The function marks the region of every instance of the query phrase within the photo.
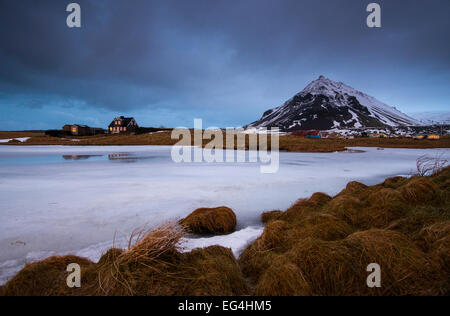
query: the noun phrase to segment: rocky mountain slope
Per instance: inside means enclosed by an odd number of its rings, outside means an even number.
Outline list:
[[[279,107],[266,111],[263,115],[261,119],[246,126],[246,129],[266,127],[278,127],[283,131],[318,129],[322,130],[375,127],[400,126],[413,126],[420,125],[420,122],[399,111],[395,108],[385,104],[372,97],[357,90],[341,82],[335,82],[321,75],[318,79],[310,83],[306,88]]]

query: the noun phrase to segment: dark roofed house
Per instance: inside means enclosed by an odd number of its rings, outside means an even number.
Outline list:
[[[125,132],[131,133],[136,131],[138,127],[138,125],[135,119],[133,118],[127,118],[123,116],[121,116],[114,119],[109,126],[109,132],[113,134],[122,133],[127,133]]]
[[[105,132],[105,130],[100,128],[94,128],[84,125],[72,124],[68,124],[63,126],[62,130],[67,134],[77,136],[90,136],[103,133]]]

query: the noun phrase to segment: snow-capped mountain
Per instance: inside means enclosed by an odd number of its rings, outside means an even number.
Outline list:
[[[318,129],[322,130],[375,127],[398,126],[411,126],[420,125],[420,122],[406,115],[395,108],[385,104],[372,97],[354,89],[341,82],[335,82],[321,75],[318,79],[312,82],[302,91],[279,107],[266,111],[260,120],[250,124],[245,128],[274,127],[278,127],[282,130],[288,131],[293,130],[299,130]]]
[[[424,112],[412,113],[408,114],[412,117],[413,117],[419,121],[424,125],[443,124],[450,124],[450,111],[430,111],[428,112]]]

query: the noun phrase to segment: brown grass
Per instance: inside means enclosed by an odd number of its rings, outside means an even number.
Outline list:
[[[450,274],[450,235],[448,235],[438,240],[433,244],[431,254],[436,257],[442,267],[447,273],[448,274]],[[446,290],[446,294],[449,295],[450,293],[450,280],[448,277],[447,279]]]
[[[428,247],[429,248],[431,248],[434,243],[448,236],[450,236],[450,221],[442,221],[444,222],[439,222],[424,228],[418,233],[418,238],[424,241]]]
[[[367,138],[345,139],[309,139],[293,136],[281,136],[279,140],[280,150],[290,152],[322,152],[326,153],[340,151],[344,151],[349,147],[370,147],[393,148],[450,148],[450,137],[443,137],[439,140],[423,140],[405,139],[399,138],[395,139],[383,138],[377,139]],[[26,145],[174,145],[179,141],[171,139],[171,131],[157,133],[136,135],[129,134],[102,135],[79,137],[67,137],[63,138],[47,136],[41,133],[23,132],[0,132],[0,139],[4,139],[18,137],[32,137],[25,143],[16,144],[21,146]],[[245,135],[246,142],[244,148],[249,149],[249,135]],[[203,140],[203,146],[210,142],[208,140]],[[70,139],[79,139],[79,142],[75,142]],[[231,148],[237,148],[236,144]],[[270,147],[270,136],[268,142]]]
[[[407,181],[407,178],[398,176],[399,177],[394,177],[386,179],[382,184],[385,187],[393,189],[396,189]]]
[[[197,234],[225,234],[233,232],[235,230],[237,221],[236,216],[230,208],[222,206],[223,207],[211,208],[201,208],[196,210],[184,219],[179,222],[189,232]]]
[[[293,227],[294,236],[291,237],[291,244],[297,240],[303,238],[311,237],[322,240],[329,241],[339,240],[345,238],[350,234],[354,232],[354,229],[344,221],[331,214],[318,214],[309,216],[294,224]]]
[[[368,187],[359,183],[350,183],[343,192],[334,198],[325,199],[312,198],[299,200],[282,214],[276,213],[276,219],[269,221],[262,236],[248,246],[238,261],[244,274],[249,279],[253,294],[271,295],[445,295],[449,293],[450,286],[449,257],[449,236],[450,208],[446,184],[450,175],[450,167],[431,177],[395,178],[388,179],[380,185]],[[366,279],[369,274],[366,269],[371,262],[380,264],[382,271],[382,288],[367,288]],[[295,280],[288,277],[296,275]]]
[[[367,188],[367,186],[359,182],[355,181],[348,183],[345,189],[340,192],[339,195],[351,194],[359,192]]]
[[[283,214],[283,211],[277,210],[273,210],[275,211],[266,212],[262,213],[261,216],[261,222],[265,224],[271,221],[276,220]]]
[[[178,248],[179,242],[184,233],[180,226],[169,223],[133,237],[134,243],[128,250],[110,249],[96,265],[87,260],[71,256],[51,258],[28,265],[6,284],[3,295],[98,295],[121,296],[161,295],[191,296],[196,295],[248,295],[248,288],[237,262],[230,249],[217,246],[200,249],[187,253],[180,252]],[[66,268],[68,263],[79,262],[82,266],[82,287],[78,289],[69,289],[66,284],[67,273]]]
[[[82,271],[86,270],[94,264],[85,258],[83,258],[72,256],[63,256],[61,257],[51,257],[39,262],[32,263],[27,265],[14,277],[5,285],[3,295],[8,296],[38,296],[61,295],[68,295],[70,291],[66,284],[66,279],[68,275],[66,271],[67,266],[72,263],[76,263],[80,265]],[[82,286],[85,284],[83,281]]]
[[[324,193],[315,193],[308,199],[300,199],[296,202],[285,212],[279,218],[286,221],[293,221],[304,218],[304,216],[316,213],[328,202],[331,201],[331,197]]]
[[[357,198],[353,196],[347,195],[339,195],[331,201],[327,206],[328,210],[332,213],[341,218],[351,225],[355,225],[359,222],[361,210],[363,206],[362,202]]]
[[[271,264],[262,276],[255,288],[255,296],[307,296],[312,294],[308,283],[304,277],[301,269],[287,259],[286,256],[279,256],[274,258]]]
[[[298,241],[286,255],[301,269],[311,289],[313,295],[351,295],[358,292],[366,284],[363,276],[365,269],[361,271],[356,260],[349,248],[341,242],[336,241],[332,242],[324,241],[312,238],[308,238]]]
[[[431,180],[426,178],[422,178],[418,177],[413,179],[406,184],[400,188],[400,191],[405,201],[406,201],[410,204],[422,204],[431,202],[439,199],[440,193],[439,187]]]
[[[383,284],[382,288],[375,291],[377,295],[424,295],[439,294],[439,287],[440,267],[436,263],[432,261],[417,247],[402,234],[388,230],[379,230],[375,229],[356,233],[348,237],[345,242],[351,248],[357,250],[360,258],[361,268],[373,262],[378,263],[382,268],[382,279]],[[367,288],[363,290],[367,293]]]

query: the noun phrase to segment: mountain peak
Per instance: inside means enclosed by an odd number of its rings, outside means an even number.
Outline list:
[[[247,126],[250,127],[278,127],[285,130],[308,129],[319,129],[323,130],[334,129],[397,126],[407,126],[420,125],[419,122],[394,108],[381,102],[374,98],[351,87],[341,82],[336,82],[321,75],[319,78],[311,82],[299,93],[279,107],[266,111],[261,119]]]

